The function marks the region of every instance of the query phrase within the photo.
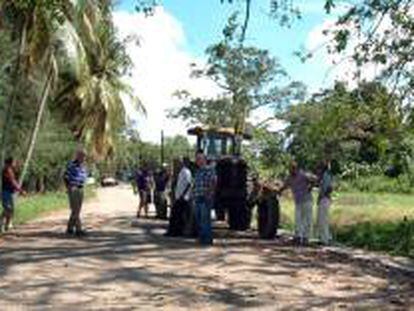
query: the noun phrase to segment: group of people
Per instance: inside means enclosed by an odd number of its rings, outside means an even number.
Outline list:
[[[148,208],[151,201],[152,193],[154,194],[154,203],[156,210],[156,218],[167,219],[167,202],[171,201],[171,214],[169,220],[169,225],[166,234],[167,236],[198,235],[201,244],[209,245],[213,243],[211,220],[211,211],[214,197],[216,178],[215,172],[213,167],[207,164],[207,159],[202,151],[197,151],[195,161],[197,168],[192,173],[191,160],[186,157],[180,160],[178,164],[179,168],[177,178],[172,178],[171,174],[167,168],[164,168],[159,172],[153,175],[147,168],[138,169],[135,175],[135,182],[140,201],[138,206],[137,217],[140,217],[143,209],[146,217],[148,217]],[[167,193],[167,185],[171,185],[172,191],[169,197]]]
[[[196,153],[196,168],[192,170],[191,161],[187,158],[182,159],[178,176],[175,182],[171,182],[173,190],[171,200],[171,212],[169,226],[166,235],[171,236],[178,236],[185,235],[192,236],[197,235],[201,244],[212,244],[213,240],[212,236],[211,213],[214,202],[214,196],[216,184],[216,176],[214,167],[208,164],[204,152],[200,151]],[[295,161],[291,162],[289,175],[284,181],[278,191],[280,196],[287,189],[291,190],[295,207],[295,226],[294,243],[300,245],[307,245],[310,239],[313,220],[313,189],[318,187],[317,208],[316,236],[321,243],[326,245],[330,243],[332,238],[330,233],[328,216],[333,188],[333,180],[330,161],[326,160],[320,164],[315,174],[305,172]],[[138,170],[136,181],[140,196],[140,203],[137,214],[138,218],[143,207],[147,214],[148,208],[149,187],[151,174],[145,170]],[[170,175],[166,174],[161,187],[155,187],[155,197],[162,196],[166,199],[166,185],[170,180]],[[157,207],[159,200],[153,200],[158,214],[159,207]]]
[[[171,173],[165,164],[161,169],[156,171],[154,174],[146,167],[137,170],[132,178],[132,185],[135,193],[138,193],[139,197],[139,204],[137,212],[137,218],[141,217],[142,210],[144,210],[144,215],[147,219],[149,210],[149,205],[152,201],[156,208],[156,217],[160,219],[167,219],[168,193],[167,193],[169,185],[171,181]]]
[[[316,235],[320,242],[326,245],[331,242],[331,236],[329,228],[329,209],[332,201],[331,197],[333,190],[333,179],[331,169],[331,165],[329,160],[325,160],[320,165],[316,174],[307,173],[298,166],[297,162],[293,161],[290,166],[290,173],[279,192],[280,194],[289,187],[291,189],[295,206],[295,228],[294,243],[301,245],[308,245],[313,221],[313,200],[312,191],[314,187],[318,187],[319,191],[317,201],[318,211],[317,209]]]
[[[174,201],[169,226],[166,235],[176,236],[185,234],[198,236],[200,244],[205,245],[211,245],[213,241],[211,218],[211,211],[213,206],[216,183],[216,176],[214,167],[208,165],[206,157],[202,151],[197,151],[195,162],[196,166],[194,174],[190,169],[191,162],[188,158],[184,158],[180,164],[180,169],[174,193]]]
[[[165,235],[170,236],[190,235],[198,237],[199,241],[202,245],[211,245],[213,241],[211,216],[217,179],[214,167],[208,163],[205,154],[201,150],[196,153],[195,163],[197,168],[193,168],[190,159],[184,157],[179,164],[179,173],[174,179],[166,166],[152,175],[148,169],[137,170],[134,178],[140,200],[136,217],[140,217],[143,209],[147,218],[152,195],[154,192],[154,202],[158,219],[167,219],[167,204],[171,201],[171,212],[168,229]],[[292,192],[295,205],[295,243],[302,245],[308,244],[311,233],[313,214],[313,206],[312,189],[317,186],[319,190],[317,202],[318,208],[316,228],[316,234],[321,243],[329,244],[331,240],[328,221],[328,214],[331,203],[331,196],[333,189],[333,180],[329,161],[324,161],[320,166],[316,174],[310,174],[301,169],[295,161],[291,163],[289,175],[279,190],[279,194],[289,188]],[[79,237],[85,235],[80,218],[83,200],[83,191],[87,176],[85,164],[86,152],[81,149],[76,152],[74,159],[67,164],[64,179],[69,199],[70,213],[66,231],[68,235],[75,235]],[[7,231],[10,227],[14,211],[14,195],[17,193],[26,194],[16,179],[16,161],[9,157],[5,162],[2,174],[2,201],[3,209],[0,220],[0,231]],[[167,192],[168,184],[172,189],[170,197]]]

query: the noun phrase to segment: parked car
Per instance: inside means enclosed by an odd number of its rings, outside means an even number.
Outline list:
[[[104,187],[113,186],[117,186],[119,184],[117,180],[114,177],[106,176],[101,179],[101,186]]]

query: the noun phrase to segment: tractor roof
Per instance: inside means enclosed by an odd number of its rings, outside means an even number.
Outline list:
[[[189,135],[194,135],[198,136],[200,135],[207,134],[219,136],[224,137],[234,137],[235,135],[235,131],[233,128],[225,127],[218,128],[212,127],[206,127],[196,126],[196,127],[188,129],[188,131],[187,131]],[[252,139],[252,135],[246,131],[243,135],[243,139],[249,140]]]

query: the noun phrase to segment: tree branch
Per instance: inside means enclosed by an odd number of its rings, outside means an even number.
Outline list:
[[[243,43],[245,39],[249,22],[250,18],[251,8],[251,0],[245,0],[246,2],[245,18],[244,23],[242,27],[241,40],[240,38],[241,43]]]

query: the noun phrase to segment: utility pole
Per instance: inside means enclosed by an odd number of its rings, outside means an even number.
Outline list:
[[[165,131],[161,130],[161,165],[163,165],[164,161],[164,132]]]

